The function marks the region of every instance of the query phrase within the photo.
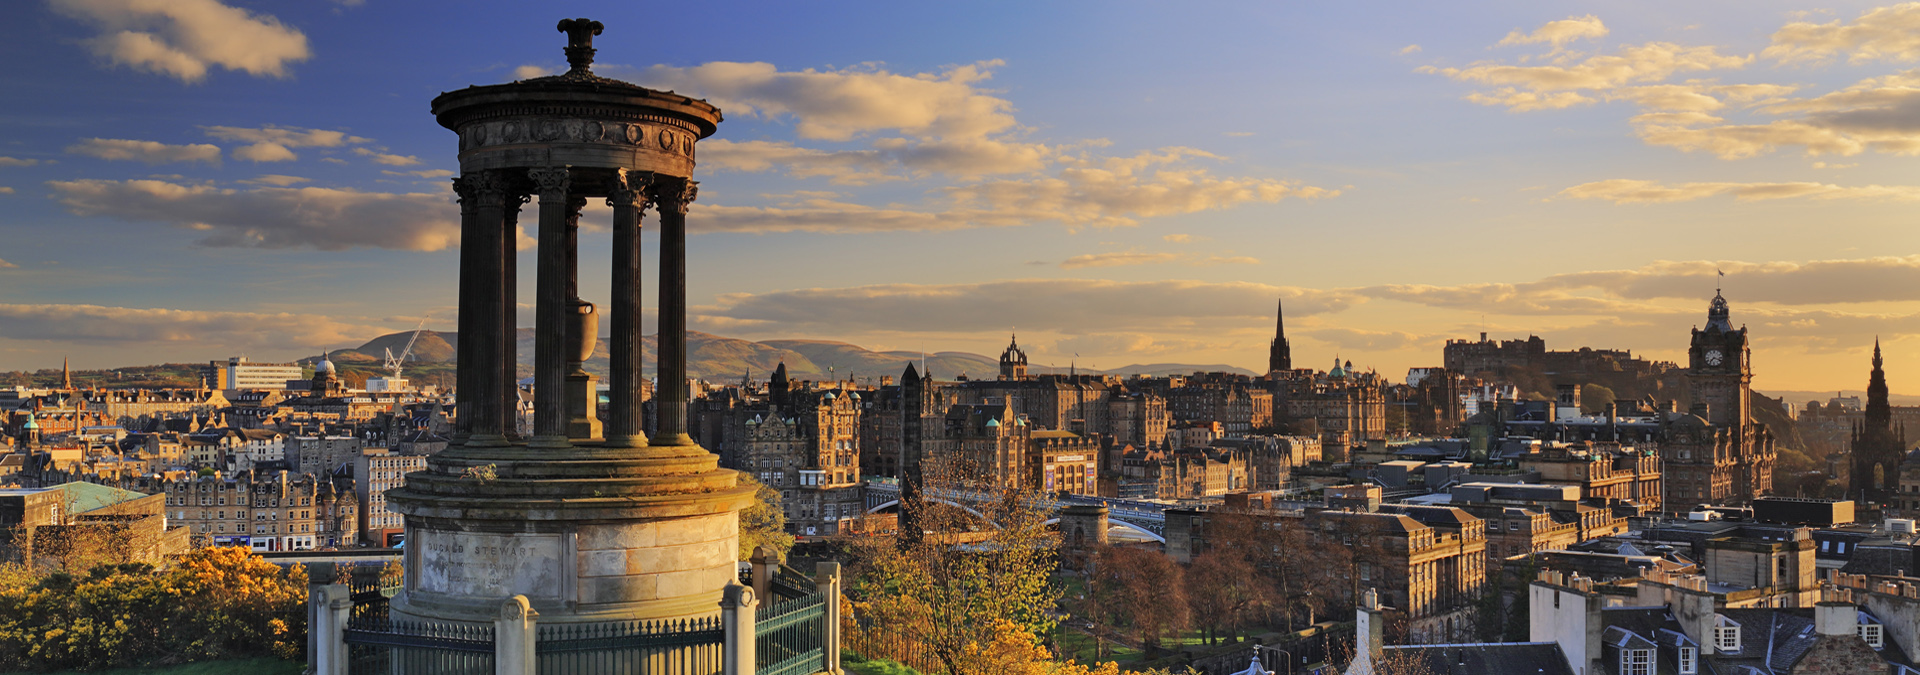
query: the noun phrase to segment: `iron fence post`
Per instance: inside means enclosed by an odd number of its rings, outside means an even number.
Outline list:
[[[723,652],[723,675],[754,675],[757,665],[755,649],[757,637],[755,619],[758,602],[753,589],[730,582],[724,589],[721,604],[724,635]]]
[[[516,595],[502,602],[499,616],[495,623],[495,675],[537,675],[536,648],[536,623],[538,614],[532,609],[525,595]]]

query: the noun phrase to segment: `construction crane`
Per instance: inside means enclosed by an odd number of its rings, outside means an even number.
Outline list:
[[[402,353],[396,357],[392,352],[390,347],[385,349],[384,368],[389,372],[391,377],[397,380],[401,377],[402,364],[410,357],[411,352],[427,321],[430,317],[430,313],[421,320],[410,338]]]

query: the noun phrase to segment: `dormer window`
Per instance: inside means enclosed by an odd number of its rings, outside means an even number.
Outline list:
[[[1698,671],[1697,666],[1698,656],[1696,647],[1684,646],[1679,649],[1679,673],[1682,675],[1695,675]]]
[[[1721,615],[1716,615],[1716,624],[1713,630],[1713,634],[1716,650],[1722,652],[1741,652],[1741,625]]]
[[[1622,649],[1620,653],[1620,675],[1654,675],[1654,649]]]

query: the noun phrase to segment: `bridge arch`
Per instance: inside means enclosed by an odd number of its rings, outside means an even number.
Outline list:
[[[998,528],[999,526],[981,512],[969,507],[950,500],[934,497],[927,497],[927,501],[942,503],[959,508]],[[875,506],[868,509],[865,513],[874,514],[891,507],[897,507],[901,503],[897,498]]]
[[[1167,540],[1161,535],[1139,525],[1122,520],[1114,519],[1109,519],[1109,529],[1118,526],[1127,528],[1142,534],[1155,541],[1164,544]],[[1041,523],[1044,525],[1057,525],[1060,519],[1056,517]]]

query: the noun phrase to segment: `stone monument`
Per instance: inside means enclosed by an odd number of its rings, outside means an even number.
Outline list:
[[[443,93],[431,103],[438,122],[458,134],[461,175],[454,180],[462,221],[458,335],[457,420],[454,443],[387,496],[391,508],[405,516],[405,586],[390,608],[397,619],[492,623],[504,598],[524,594],[543,623],[678,618],[717,614],[723,587],[736,578],[738,512],[755,497],[686,434],[685,217],[695,194],[695,143],[715,132],[722,114],[707,102],[592,75],[593,37],[604,30],[600,22],[572,18],[559,23],[571,69],[564,74]],[[604,198],[613,210],[610,407],[604,430],[599,424],[593,380],[580,367],[595,343],[598,310],[577,297],[577,219],[588,198]],[[515,238],[521,205],[538,197],[534,417],[531,436],[515,432]],[[642,433],[641,226],[647,209],[657,212],[660,228],[657,430],[651,439]]]

